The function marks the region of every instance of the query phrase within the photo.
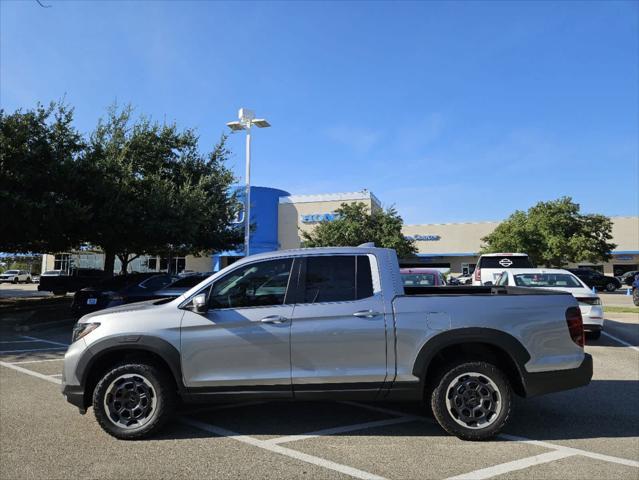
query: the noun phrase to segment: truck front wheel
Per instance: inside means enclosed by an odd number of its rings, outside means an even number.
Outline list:
[[[117,438],[126,440],[142,438],[158,431],[171,416],[176,404],[176,391],[174,383],[167,373],[153,365],[149,364],[133,362],[128,362],[117,365],[105,373],[98,383],[94,391],[93,402],[95,417],[102,428],[111,435]]]
[[[481,361],[454,363],[440,370],[435,382],[435,387],[432,392],[431,403],[434,416],[440,425],[449,433],[465,440],[485,440],[496,436],[506,423],[510,414],[511,406],[511,389],[507,378],[504,373],[492,364]]]

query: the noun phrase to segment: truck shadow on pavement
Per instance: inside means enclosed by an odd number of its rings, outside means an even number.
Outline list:
[[[639,436],[639,418],[636,414],[636,402],[639,397],[639,381],[623,380],[594,380],[589,386],[564,392],[528,399],[515,398],[511,418],[503,433],[544,441],[608,438],[630,438]],[[336,402],[292,402],[272,401],[241,407],[224,409],[214,406],[183,406],[177,415],[245,435],[275,437],[304,434],[334,428],[394,418],[390,415],[375,412],[361,406]],[[449,436],[446,432],[437,425],[427,407],[410,404],[364,403],[368,406],[390,409],[400,414],[424,417],[424,421],[413,421],[357,430],[330,433],[337,436],[375,436],[388,437]],[[169,439],[182,438],[184,427],[176,420],[154,439]],[[197,437],[202,436],[202,432],[197,432]],[[204,436],[216,436],[212,433]]]

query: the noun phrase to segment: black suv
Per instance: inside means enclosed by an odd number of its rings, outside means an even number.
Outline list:
[[[567,269],[572,273],[582,280],[588,287],[593,287],[599,290],[604,290],[612,292],[621,287],[621,283],[616,277],[606,276],[597,271],[590,269],[579,268],[577,269]]]

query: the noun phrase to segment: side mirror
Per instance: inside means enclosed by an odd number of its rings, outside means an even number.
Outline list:
[[[195,313],[201,314],[206,313],[208,309],[207,302],[207,296],[204,292],[193,297],[192,302],[192,308]]]

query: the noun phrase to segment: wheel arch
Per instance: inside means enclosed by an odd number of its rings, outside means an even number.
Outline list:
[[[121,337],[112,337],[105,339],[90,347],[86,354],[81,357],[76,370],[78,379],[84,388],[84,402],[85,408],[92,403],[93,392],[102,374],[111,366],[119,362],[128,360],[147,361],[165,370],[170,373],[178,392],[183,392],[184,388],[181,373],[181,366],[180,355],[177,349],[167,341],[155,337],[145,336],[125,336]]]
[[[530,359],[530,355],[523,345],[513,336],[502,331],[488,328],[471,327],[446,331],[437,335],[426,342],[419,351],[413,367],[413,374],[419,378],[425,390],[429,387],[429,383],[438,369],[456,359],[481,359],[493,362],[504,371],[508,378],[514,391],[520,396],[526,396],[526,390],[524,376],[525,369],[524,365]]]

